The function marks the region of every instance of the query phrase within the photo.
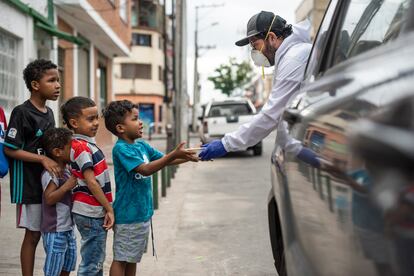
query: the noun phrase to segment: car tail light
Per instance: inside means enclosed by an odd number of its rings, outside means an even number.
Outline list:
[[[208,133],[208,123],[209,122],[205,121],[203,123],[203,133]]]

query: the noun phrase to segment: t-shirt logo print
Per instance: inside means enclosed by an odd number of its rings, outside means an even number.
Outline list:
[[[152,176],[144,176],[138,173],[136,173],[134,177],[135,177],[136,180],[143,179],[151,177]],[[148,158],[144,153],[143,157],[145,165],[146,164],[150,163],[149,162],[149,159]]]
[[[8,132],[8,137],[13,138],[11,139],[15,139],[17,134],[17,129],[15,128],[10,128]]]
[[[36,137],[39,137],[43,135],[43,133],[41,129],[38,129],[36,133]]]

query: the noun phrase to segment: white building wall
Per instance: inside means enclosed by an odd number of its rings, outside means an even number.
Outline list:
[[[20,104],[29,97],[29,93],[24,83],[22,76],[22,72],[26,65],[37,57],[37,51],[33,32],[34,28],[33,23],[33,19],[29,16],[19,11],[10,5],[0,1],[0,29],[4,32],[14,37],[18,40],[18,55],[16,66],[17,68],[16,73],[18,77],[16,93],[17,102]],[[7,118],[9,118],[11,110],[7,109],[5,110]]]
[[[34,9],[38,12],[45,17],[49,16],[48,15],[48,1],[46,0],[20,0],[20,1]]]

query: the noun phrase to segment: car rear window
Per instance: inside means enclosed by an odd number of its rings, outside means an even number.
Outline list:
[[[252,114],[252,110],[250,108],[247,104],[215,104],[217,105],[212,105],[208,115],[208,117],[217,117],[235,115],[239,116],[242,115],[247,115]]]

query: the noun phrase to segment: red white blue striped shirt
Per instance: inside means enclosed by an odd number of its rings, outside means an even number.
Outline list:
[[[73,205],[72,212],[78,214],[89,217],[98,218],[105,216],[105,209],[96,199],[90,191],[88,187],[83,174],[86,169],[93,169],[95,177],[110,204],[112,201],[112,196],[109,171],[103,152],[98,148],[93,138],[78,134],[74,134],[72,142],[71,155],[71,164],[72,174],[78,178],[78,186],[73,189]]]

